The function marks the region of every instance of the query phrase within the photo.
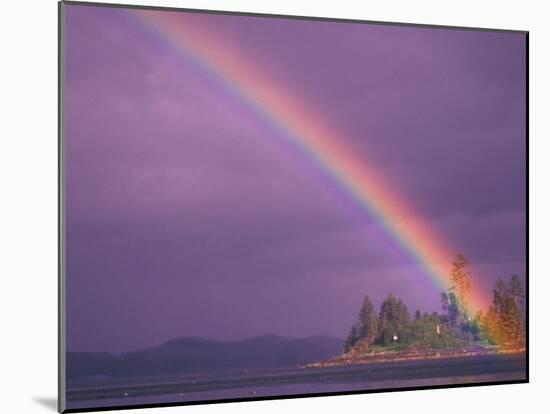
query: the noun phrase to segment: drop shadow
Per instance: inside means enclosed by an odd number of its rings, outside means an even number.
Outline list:
[[[57,398],[53,397],[33,397],[33,401],[38,404],[54,412],[57,412]]]

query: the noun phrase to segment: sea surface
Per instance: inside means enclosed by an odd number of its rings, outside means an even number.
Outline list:
[[[248,370],[173,376],[164,376],[124,379],[98,378],[69,383],[67,395],[67,408],[88,408],[167,403],[178,403],[277,396],[290,396],[298,394],[307,394],[400,388],[509,381],[526,379],[526,355],[495,355],[418,361],[389,362],[377,364],[324,368],[299,368],[253,371]]]

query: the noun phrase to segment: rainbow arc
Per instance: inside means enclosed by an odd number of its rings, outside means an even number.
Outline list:
[[[425,271],[428,276],[441,289],[447,289],[450,285],[449,277],[451,265],[457,251],[439,235],[416,213],[409,202],[392,191],[392,186],[380,173],[354,154],[341,138],[341,132],[327,124],[328,116],[322,116],[303,103],[303,97],[294,96],[289,87],[269,76],[269,72],[252,56],[244,56],[242,49],[236,46],[228,39],[216,32],[216,27],[204,24],[204,15],[186,13],[150,10],[131,10],[132,14],[148,29],[169,43],[189,62],[215,80],[217,85],[235,97],[260,117],[275,125],[280,131],[281,137],[300,150],[312,163],[329,177],[363,210],[380,223],[385,230]],[[479,309],[485,309],[488,302],[485,293],[473,287],[469,305],[472,314]]]

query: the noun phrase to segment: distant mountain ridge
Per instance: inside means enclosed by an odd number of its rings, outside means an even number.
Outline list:
[[[69,380],[90,377],[126,377],[235,370],[295,367],[330,358],[342,353],[344,343],[342,339],[325,336],[314,336],[303,338],[290,338],[274,335],[264,335],[236,341],[223,342],[196,337],[184,337],[172,339],[157,347],[119,354],[87,352],[67,352],[67,376]]]

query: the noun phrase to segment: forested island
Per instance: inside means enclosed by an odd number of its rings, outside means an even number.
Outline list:
[[[308,365],[308,367],[320,367],[377,362],[504,353],[516,353],[525,352],[526,330],[525,307],[525,294],[522,282],[516,274],[505,281],[499,277],[492,292],[492,301],[485,313],[479,309],[475,315],[470,314],[469,304],[471,285],[471,275],[468,269],[469,263],[464,255],[458,254],[452,265],[450,277],[452,284],[448,291],[441,293],[441,312],[422,313],[417,309],[412,318],[406,304],[392,293],[388,295],[377,312],[368,295],[364,297],[356,322],[352,326],[345,343],[344,354],[329,360]]]

